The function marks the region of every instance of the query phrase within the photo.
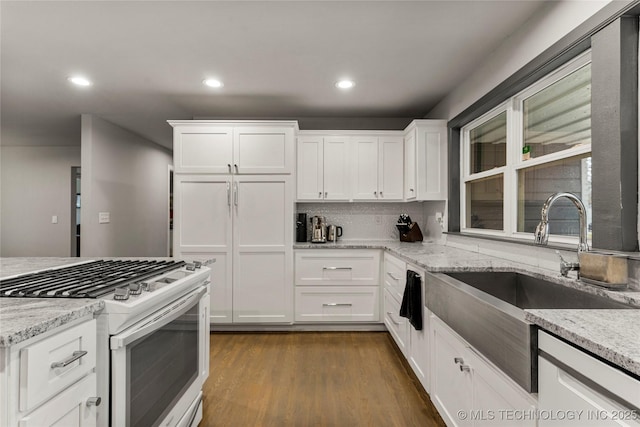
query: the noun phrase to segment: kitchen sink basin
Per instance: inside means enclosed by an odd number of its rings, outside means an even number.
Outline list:
[[[515,272],[465,272],[461,273],[448,273],[447,275],[521,309],[607,309],[630,308],[629,306],[607,298],[602,297],[564,286],[538,278]]]
[[[530,393],[537,392],[537,333],[535,325],[525,320],[525,309],[616,309],[635,308],[612,300],[521,273],[511,272],[464,272],[460,273],[427,273],[425,281],[425,302],[430,311],[440,318],[486,358],[492,362],[517,383]]]

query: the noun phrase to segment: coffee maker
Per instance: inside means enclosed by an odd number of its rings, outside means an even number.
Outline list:
[[[311,219],[311,243],[326,243],[327,239],[326,232],[327,230],[325,217],[321,216],[313,216]]]

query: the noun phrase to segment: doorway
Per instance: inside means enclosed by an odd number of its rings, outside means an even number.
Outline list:
[[[81,204],[81,167],[71,167],[71,216],[71,228],[70,226],[71,234],[71,250],[70,256],[75,257],[80,257],[81,248],[80,239]]]

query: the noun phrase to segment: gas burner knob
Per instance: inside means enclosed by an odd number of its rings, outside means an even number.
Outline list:
[[[196,269],[200,269],[202,266],[202,262],[200,261],[196,261],[194,262],[195,268]]]
[[[150,291],[150,283],[148,282],[142,281],[140,282],[136,282],[139,284],[142,291]]]
[[[114,296],[114,300],[128,300],[130,295],[130,293],[129,288],[116,288],[115,291]]]
[[[187,263],[186,266],[186,270],[191,271],[195,271],[196,267],[197,266],[193,263]]]
[[[142,287],[140,283],[131,283],[128,288],[131,295],[140,295],[142,292]]]

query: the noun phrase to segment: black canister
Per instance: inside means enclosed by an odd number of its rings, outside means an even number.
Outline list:
[[[301,242],[299,243],[307,242],[307,213],[298,213],[296,223],[296,242]]]

